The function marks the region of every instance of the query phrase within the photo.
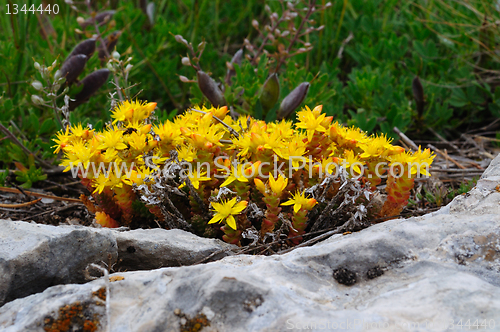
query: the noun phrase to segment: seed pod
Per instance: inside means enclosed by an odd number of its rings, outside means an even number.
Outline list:
[[[232,64],[236,64],[241,65],[241,64],[243,57],[243,49],[239,49],[233,56],[230,63],[232,65]],[[231,78],[236,75],[236,73],[233,65],[230,69],[228,65],[228,68],[225,79],[226,84],[231,85]]]
[[[105,23],[106,23],[110,21],[112,16],[117,12],[113,10],[108,10],[110,11],[105,11],[97,14],[94,18],[90,18],[81,23],[79,22],[78,22],[82,28],[83,29],[84,29],[88,26],[94,23],[94,19],[98,24]]]
[[[121,35],[121,31],[115,31],[107,36],[104,40],[105,46],[109,55],[112,52],[118,41],[119,36]],[[101,61],[105,61],[106,53],[104,48],[101,43],[98,48],[99,50],[98,56]]]
[[[31,84],[35,89],[39,91],[42,90],[43,86],[44,85],[40,82],[36,80],[31,83]]]
[[[182,37],[184,36],[179,35],[175,35],[175,40],[180,43],[185,45],[187,48],[189,45],[189,43]]]
[[[413,79],[412,84],[412,89],[417,108],[417,112],[420,118],[422,117],[425,104],[425,99],[423,87],[420,81],[418,76]]]
[[[85,54],[79,54],[73,56],[65,61],[60,70],[60,76],[65,77],[68,85],[72,84],[83,71],[87,62],[88,58]]]
[[[31,99],[32,101],[35,105],[39,105],[43,104],[43,99],[41,98],[37,95],[31,95]]]
[[[95,51],[96,47],[96,40],[91,38],[83,41],[76,45],[72,51],[68,56],[65,61],[66,61],[75,55],[82,54],[86,55],[89,59]]]
[[[225,105],[225,101],[222,92],[217,85],[217,84],[209,75],[202,71],[197,71],[198,84],[200,89],[214,107],[219,107]]]
[[[280,120],[288,117],[303,101],[307,95],[310,84],[307,82],[303,82],[293,90],[283,99],[281,103],[280,108],[277,114],[277,119]]]
[[[277,74],[273,73],[268,78],[264,84],[262,90],[261,96],[260,97],[260,101],[264,112],[268,112],[271,108],[272,109],[278,100],[280,92],[280,87],[278,78]]]
[[[82,86],[81,90],[73,99],[75,100],[70,102],[70,110],[72,110],[79,105],[86,102],[108,79],[110,72],[108,69],[100,69],[88,75],[83,79],[79,82],[78,86]]]

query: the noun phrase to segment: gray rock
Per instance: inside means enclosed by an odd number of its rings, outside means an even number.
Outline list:
[[[90,228],[70,226],[63,226],[59,227],[16,221],[0,220],[0,290],[0,305],[17,298],[40,292],[48,287],[61,284],[86,282],[83,273],[88,264],[103,261],[108,263],[108,253],[112,260],[116,260],[117,256],[116,240],[109,230],[99,230]]]
[[[200,238],[190,233],[180,230],[167,230],[157,229],[126,231],[120,232],[103,228],[99,229],[80,226],[54,226],[16,221],[0,220],[0,282],[0,306],[17,298],[40,292],[51,286],[62,284],[87,282],[84,276],[84,270],[91,263],[104,262],[109,265],[118,262],[114,267],[117,270],[137,270],[173,266],[192,265],[213,254],[210,260],[215,260],[231,254],[231,246],[219,240]]]
[[[195,322],[205,327],[202,331],[284,331],[316,328],[317,330],[392,331],[442,331],[469,325],[471,329],[499,330],[500,321],[500,194],[488,184],[500,169],[490,170],[470,193],[457,198],[446,207],[434,213],[417,218],[391,220],[352,234],[334,236],[312,247],[300,248],[286,254],[267,257],[246,255],[226,257],[218,261],[200,265],[165,268],[155,270],[117,273],[123,279],[105,285],[102,278],[83,285],[66,285],[49,288],[42,293],[13,301],[0,308],[0,329],[11,332],[27,330],[42,331],[45,317],[55,317],[60,307],[76,302],[89,303],[95,299],[95,291],[101,287],[109,287],[110,295],[107,299],[109,313],[88,308],[88,316],[101,317],[97,323],[104,328],[109,317],[111,331],[176,331],[191,328]]]
[[[171,230],[158,229],[150,230],[139,229],[130,231],[117,233],[116,238],[118,249],[119,262],[116,267],[125,270],[143,270],[154,269],[162,267],[167,267],[189,265],[195,264],[213,254],[212,260],[217,260],[230,254],[232,249],[236,247],[217,239],[200,238],[194,234],[177,229]]]

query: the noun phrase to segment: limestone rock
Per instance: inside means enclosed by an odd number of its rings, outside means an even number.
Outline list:
[[[116,241],[111,231],[72,226],[62,226],[58,227],[17,221],[0,220],[0,305],[17,298],[40,292],[48,287],[61,284],[86,282],[83,272],[89,263],[108,262],[108,253],[112,260],[116,260]]]
[[[201,238],[191,233],[176,229],[171,230],[157,229],[147,230],[139,229],[125,232],[120,232],[116,234],[116,239],[118,246],[118,250],[119,262],[116,266],[123,270],[143,270],[167,267],[189,265],[195,264],[214,253],[216,253],[210,260],[216,260],[228,255],[231,253],[230,249],[235,247],[217,239]]]
[[[115,269],[136,270],[173,266],[191,265],[215,253],[208,261],[219,259],[230,254],[232,246],[219,240],[200,238],[190,233],[180,230],[149,229],[120,232],[103,228],[99,229],[80,226],[54,226],[16,221],[0,220],[0,282],[0,306],[12,300],[42,291],[51,286],[62,284],[86,282],[84,271],[90,263],[105,263],[112,266],[116,261]]]

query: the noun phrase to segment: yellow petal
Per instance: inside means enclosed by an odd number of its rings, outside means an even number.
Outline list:
[[[281,205],[286,206],[295,204],[295,201],[292,199],[290,199],[290,200],[281,204]]]
[[[238,214],[242,212],[247,206],[248,202],[246,201],[241,201],[232,208],[231,211],[232,214]]]
[[[219,214],[217,214],[207,223],[210,224],[219,222],[222,218],[223,217]]]
[[[231,228],[235,230],[236,230],[236,222],[233,216],[231,214],[226,220],[227,225]]]
[[[301,209],[302,205],[303,204],[295,204],[294,207],[294,212],[296,213]]]
[[[228,177],[220,186],[220,187],[224,187],[232,183],[235,179],[236,178],[232,175]]]

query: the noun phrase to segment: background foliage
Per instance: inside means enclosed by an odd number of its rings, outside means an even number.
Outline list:
[[[454,137],[467,128],[489,123],[500,116],[500,92],[497,88],[499,63],[496,47],[499,38],[497,21],[500,15],[495,3],[468,0],[449,1],[435,0],[405,2],[393,0],[339,0],[331,2],[333,6],[313,17],[319,25],[325,25],[325,29],[307,37],[314,48],[311,52],[298,55],[287,66],[285,75],[280,76],[283,97],[300,82],[309,81],[311,86],[304,105],[324,104],[323,110],[340,122],[358,126],[367,131],[383,131],[394,137],[393,126],[424,136],[427,125],[448,137]],[[273,11],[280,11],[279,1],[154,0],[154,10],[143,10],[145,1],[112,1],[112,6],[117,10],[112,23],[123,32],[115,49],[123,56],[133,56],[133,68],[128,79],[133,83],[140,83],[135,92],[143,89],[140,99],[157,102],[160,110],[157,114],[162,121],[191,106],[190,99],[201,100],[202,96],[196,85],[181,83],[179,75],[191,77],[190,68],[181,65],[180,57],[186,53],[185,47],[175,41],[174,35],[182,35],[195,46],[205,39],[207,45],[203,55],[204,68],[218,81],[223,81],[226,71],[226,64],[241,47],[245,38],[257,38],[257,33],[250,23],[254,19],[260,22],[266,21],[265,4],[269,5]],[[37,14],[6,15],[5,1],[0,11],[0,120],[26,147],[40,158],[50,160],[52,156],[50,139],[58,127],[53,118],[52,110],[35,107],[29,97],[36,91],[29,85],[37,76],[32,59],[49,66],[57,57],[62,62],[76,44],[86,38],[74,31],[79,28],[76,18],[80,15],[63,1],[46,1],[59,4],[60,12],[44,20]],[[90,102],[78,107],[71,115],[72,122],[98,123],[97,128],[108,120],[108,94],[114,87],[108,83]],[[17,160],[29,168],[30,164],[27,154],[9,140],[1,140],[0,145],[0,159],[5,169]],[[417,75],[421,80],[426,103],[420,114],[417,110],[412,82]],[[88,61],[84,75],[103,67],[95,55]],[[107,9],[105,1],[92,1],[98,11]],[[251,91],[252,87],[241,74],[236,80]],[[267,79],[264,69],[257,78],[261,84]],[[42,1],[25,1],[27,5],[39,5]],[[318,4],[325,4],[326,0],[318,0]],[[241,71],[248,70],[243,63]]]

